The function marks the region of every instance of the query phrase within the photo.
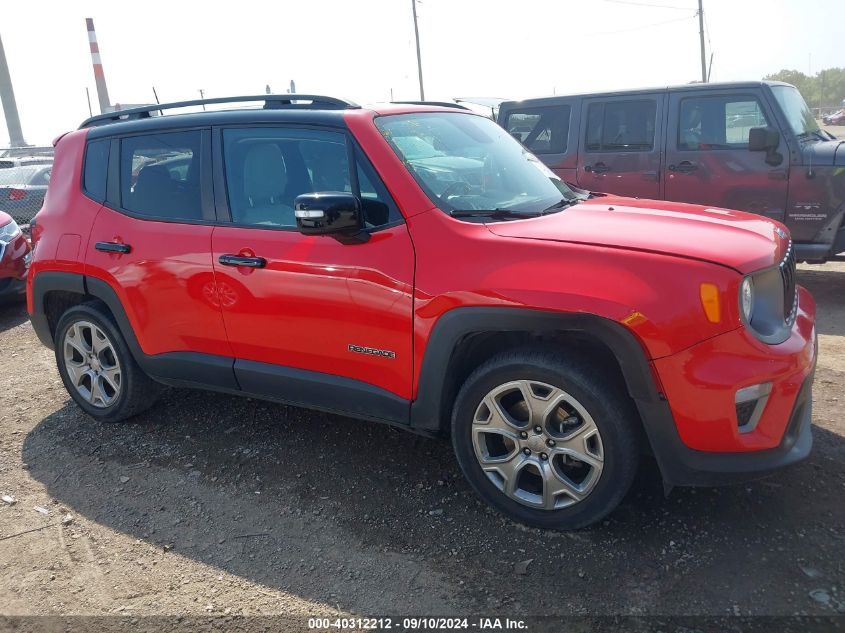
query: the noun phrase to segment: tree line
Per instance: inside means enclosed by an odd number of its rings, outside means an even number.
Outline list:
[[[785,69],[766,76],[765,80],[774,80],[789,83],[797,87],[811,108],[836,109],[843,107],[845,98],[845,68],[838,67],[822,70],[811,76],[797,70],[791,70]]]

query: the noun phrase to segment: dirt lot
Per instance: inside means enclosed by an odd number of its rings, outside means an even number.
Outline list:
[[[0,614],[321,614],[339,612],[365,614],[767,614],[772,615],[845,613],[845,274],[845,263],[802,268],[799,281],[813,292],[819,304],[820,357],[815,394],[815,448],[810,460],[762,482],[720,489],[678,489],[665,499],[656,466],[647,463],[623,505],[604,524],[575,533],[555,533],[523,528],[505,520],[478,502],[462,479],[447,444],[418,437],[383,426],[223,395],[173,390],[135,423],[108,426],[92,422],[71,404],[56,372],[52,353],[40,346],[21,306],[0,308],[0,495],[14,496],[15,505],[0,502]]]

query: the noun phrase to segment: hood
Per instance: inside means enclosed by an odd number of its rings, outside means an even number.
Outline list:
[[[845,141],[835,140],[804,143],[802,149],[803,166],[845,166]]]
[[[576,243],[652,252],[706,261],[730,267],[744,274],[773,265],[783,257],[789,238],[778,235],[779,225],[763,217],[736,211],[685,204],[606,196],[587,200],[562,211],[538,218],[487,224],[490,231],[499,236]]]
[[[0,211],[0,227],[4,226],[6,224],[12,220],[12,217],[8,214],[2,211]]]

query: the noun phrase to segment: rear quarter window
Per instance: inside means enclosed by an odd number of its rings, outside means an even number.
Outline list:
[[[106,197],[106,191],[109,156],[111,141],[107,139],[88,142],[86,149],[84,162],[83,189],[88,197],[102,203]]]

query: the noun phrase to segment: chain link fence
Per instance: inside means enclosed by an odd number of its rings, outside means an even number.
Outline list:
[[[25,227],[31,223],[32,219],[41,208],[48,186],[52,169],[53,147],[16,147],[14,148],[0,148],[0,211],[8,214],[20,225]]]

